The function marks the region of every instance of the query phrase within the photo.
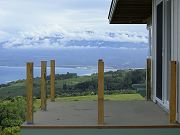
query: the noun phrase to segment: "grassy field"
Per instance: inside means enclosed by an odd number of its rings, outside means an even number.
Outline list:
[[[144,99],[141,95],[137,94],[119,94],[117,95],[105,95],[105,100],[109,100],[116,101],[116,100],[120,101],[124,101],[139,100],[144,100]],[[90,95],[86,96],[82,96],[68,97],[60,97],[55,100],[57,101],[82,101],[95,100],[93,101],[97,100],[98,97],[95,95]]]
[[[120,94],[116,95],[105,95],[104,99],[107,101],[107,100],[110,101],[127,101],[140,100],[144,100],[144,96],[143,98],[140,94]],[[95,95],[90,95],[86,96],[81,96],[65,97],[60,97],[56,98],[56,102],[68,102],[83,101],[95,101],[97,100],[97,96]],[[40,109],[40,99],[36,99],[34,103],[34,107],[36,111],[39,107]]]

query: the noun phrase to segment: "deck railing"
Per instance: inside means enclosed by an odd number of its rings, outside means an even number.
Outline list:
[[[151,58],[147,58],[147,63],[146,76],[146,100],[151,100],[151,90],[152,92],[151,85]]]
[[[27,63],[27,74],[26,72],[27,76],[26,82],[27,96],[27,108],[26,112],[27,112],[26,116],[26,120],[27,124],[33,124],[33,63]]]
[[[99,125],[103,125],[104,123],[104,64],[103,60],[99,60],[98,63],[98,123]]]
[[[176,90],[177,84],[176,86],[177,81],[176,76],[177,75],[176,68],[176,61],[171,61],[171,66],[170,70],[171,68],[171,72],[170,87],[170,93],[169,108],[169,120],[171,124],[177,123],[176,122],[176,112],[177,114],[176,105],[177,100],[176,95]]]
[[[98,62],[98,119],[97,121],[98,125],[104,125],[104,63],[102,59],[101,58]],[[27,63],[27,77],[26,81],[27,97],[27,111],[26,120],[27,124],[33,124],[33,63],[31,62],[29,63]],[[170,89],[170,93],[169,112],[169,121],[171,124],[176,123],[176,111],[177,113],[176,106],[176,82],[177,84],[176,76],[177,72],[176,71],[176,61],[171,61],[171,72]],[[42,111],[46,111],[47,99],[46,101],[47,96],[47,92],[46,75],[47,62],[45,61],[41,61],[41,109]],[[51,60],[50,88],[50,97],[51,101],[55,101],[55,60]],[[150,58],[148,58],[147,61],[147,67],[146,82],[147,86],[146,91],[146,98],[147,100],[151,100],[151,67],[152,67]]]
[[[97,123],[100,125],[104,125],[104,63],[102,59],[101,58],[98,62],[98,118]],[[33,124],[33,63],[31,62],[29,63],[27,63],[27,77],[26,81],[27,95],[27,109],[26,120],[27,124]],[[41,61],[41,91],[40,89],[41,97],[41,109],[42,111],[46,111],[47,109],[47,86],[46,81],[47,83],[46,76],[47,62],[45,61]],[[50,77],[50,98],[52,102],[55,101],[55,60],[51,60]]]

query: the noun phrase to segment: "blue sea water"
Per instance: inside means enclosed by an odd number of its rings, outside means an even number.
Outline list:
[[[27,78],[26,77],[26,67],[14,67],[4,66],[0,66],[0,84],[5,84],[9,82],[18,80],[23,79]],[[55,72],[56,70],[56,74],[64,74],[68,72],[71,73],[78,73],[76,74],[80,76],[85,75],[89,75],[93,73],[97,73],[97,68],[95,67],[56,67]],[[40,77],[40,67],[34,67],[34,77]],[[105,68],[105,71],[114,71],[117,69],[111,68]],[[47,75],[51,74],[50,73],[50,69],[51,68],[47,67]]]
[[[8,82],[26,78],[26,63],[29,62],[33,62],[34,64],[34,77],[40,76],[40,61],[47,61],[47,66],[50,66],[50,60],[54,59],[56,62],[56,73],[59,74],[63,74],[68,72],[72,73],[76,73],[81,76],[81,75],[85,75],[90,74],[97,72],[97,65],[98,59],[103,59],[103,60],[105,64],[105,70],[123,69],[134,68],[145,68],[147,55],[148,53],[147,49],[125,49],[103,48],[95,48],[87,49],[89,48],[85,49],[49,49],[26,49],[28,50],[20,49],[0,49],[0,84],[4,83],[8,83]],[[48,67],[47,72],[49,75],[49,69]],[[114,68],[109,68],[109,67],[113,67]]]

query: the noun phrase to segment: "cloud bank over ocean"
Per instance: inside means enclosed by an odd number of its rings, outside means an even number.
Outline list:
[[[0,3],[0,48],[9,49],[53,49],[72,48],[76,49],[83,48],[113,48],[130,49],[141,48],[147,48],[147,34],[146,25],[137,25],[139,24],[129,25],[124,24],[122,25],[117,25],[109,24],[108,19],[108,14],[111,2],[111,0],[44,0],[29,0],[31,1],[23,0],[2,0]]]
[[[131,44],[140,44],[147,45],[148,41],[148,37],[147,34],[140,32],[134,32],[124,31],[112,30],[101,29],[97,30],[93,28],[82,28],[78,27],[73,29],[65,29],[57,25],[51,26],[46,25],[48,26],[34,28],[30,31],[27,31],[19,32],[15,34],[10,34],[6,32],[0,31],[0,45],[4,48],[16,48],[20,49],[39,48],[49,48],[53,49],[62,48],[84,48],[82,47],[91,48],[105,47],[120,48],[130,48],[128,47],[130,44],[131,48],[136,48],[136,46],[132,47]],[[128,46],[124,45],[128,43]]]

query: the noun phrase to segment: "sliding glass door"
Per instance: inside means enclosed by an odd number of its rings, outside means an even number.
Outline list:
[[[156,96],[157,100],[161,102],[165,107],[166,105],[168,109],[169,94],[169,90],[170,72],[170,67],[169,63],[171,59],[171,1],[157,0],[156,7]]]
[[[156,34],[157,32],[156,37],[156,97],[160,99],[161,101],[162,99],[162,70],[163,58],[162,54],[163,46],[163,2],[160,2],[157,6],[156,11],[157,15],[156,20]]]

